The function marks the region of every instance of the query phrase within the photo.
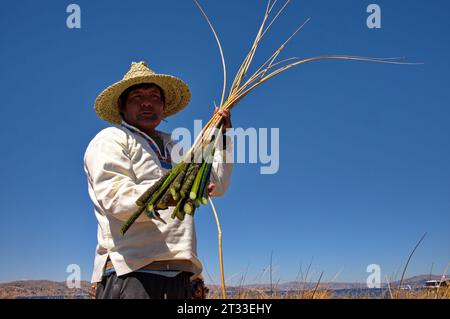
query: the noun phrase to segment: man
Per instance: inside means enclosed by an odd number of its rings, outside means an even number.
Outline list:
[[[182,80],[169,75],[157,74],[148,68],[144,62],[133,62],[130,69],[123,79],[104,90],[95,100],[95,110],[99,117],[114,125],[99,132],[88,145],[84,158],[84,169],[87,175],[89,195],[93,203],[98,223],[98,238],[92,282],[97,284],[96,297],[100,299],[109,298],[192,298],[191,281],[201,273],[202,266],[197,256],[195,227],[193,218],[187,214],[183,221],[170,218],[174,207],[159,211],[160,219],[151,219],[144,214],[139,217],[123,237],[119,228],[137,209],[135,201],[173,166],[170,154],[173,145],[170,134],[155,130],[162,120],[182,110],[189,102],[191,95],[188,87]],[[227,149],[215,151],[211,175],[210,196],[222,196],[228,187],[233,166],[225,162],[226,152],[231,149],[230,140],[226,140]],[[225,129],[231,127],[230,114],[220,109]]]

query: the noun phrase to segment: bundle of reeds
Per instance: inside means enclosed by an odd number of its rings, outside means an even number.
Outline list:
[[[169,205],[175,203],[175,208],[171,218],[184,219],[185,214],[193,215],[195,211],[200,205],[208,203],[208,183],[210,179],[212,160],[219,138],[223,126],[222,117],[217,111],[204,127],[191,148],[181,162],[174,167],[140,197],[135,203],[140,207],[126,222],[121,228],[123,235],[139,216],[145,212],[151,217],[163,221],[158,214],[158,210],[168,209]],[[330,59],[354,60],[398,64],[406,64],[397,60],[402,58],[375,58],[341,55],[329,55],[306,58],[293,57],[276,62],[277,58],[284,49],[289,41],[300,31],[309,20],[308,18],[252,75],[247,76],[258,46],[273,24],[291,0],[287,0],[270,21],[268,21],[278,0],[268,1],[262,22],[250,50],[242,63],[235,76],[226,98],[225,99],[227,76],[224,55],[219,39],[210,21],[198,2],[194,0],[208,23],[214,35],[220,51],[223,68],[223,89],[219,109],[230,110],[249,93],[255,88],[276,75],[300,64],[319,60]]]

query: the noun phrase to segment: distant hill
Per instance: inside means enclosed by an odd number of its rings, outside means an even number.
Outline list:
[[[426,281],[431,280],[439,280],[443,277],[442,276],[434,275],[420,275],[412,277],[405,279],[403,284],[405,285],[409,285],[412,287],[420,287],[424,285],[425,285]],[[399,285],[401,281],[396,281],[392,283],[390,284],[395,287]]]
[[[91,285],[88,281],[82,281],[80,290],[76,288],[72,289],[67,287],[65,282],[58,282],[43,280],[28,280],[26,281],[17,281],[0,284],[0,299],[13,299],[22,298],[45,299],[90,299],[89,293]],[[367,289],[366,283],[356,283],[322,282],[319,289],[336,290],[350,290]],[[314,289],[317,283],[313,282],[305,283],[292,281],[273,286],[275,291],[293,291],[301,289]],[[403,286],[409,285],[412,287],[424,287],[426,280],[440,280],[442,276],[434,275],[421,275],[404,279]],[[241,287],[228,286],[227,289],[232,295],[240,289],[260,289],[266,291],[270,290],[270,284],[254,284],[252,285],[244,285]],[[398,287],[400,283],[398,280],[389,284],[393,287]],[[206,284],[211,290],[220,288],[211,284]],[[381,287],[386,288],[385,283]]]
[[[66,282],[58,282],[43,280],[29,280],[25,281],[17,281],[6,283],[0,283],[0,299],[34,298],[51,298],[72,299],[74,298],[79,299],[90,298],[88,292],[90,289],[91,283],[82,280],[80,289],[75,288],[71,289],[67,287]]]
[[[418,288],[423,287],[428,280],[440,280],[442,276],[436,275],[426,275],[420,275],[403,279],[403,286],[409,285],[413,288]],[[323,282],[325,283],[320,283],[320,287],[332,290],[347,289],[363,289],[367,288],[366,283],[354,283],[332,282]],[[306,283],[298,282],[288,282],[281,284],[278,286],[280,290],[293,290],[305,287],[305,289],[313,289],[317,283],[315,282]],[[400,280],[389,283],[392,288],[400,286]],[[381,287],[386,288],[388,283],[382,283]],[[268,285],[264,285],[262,286],[268,287]]]

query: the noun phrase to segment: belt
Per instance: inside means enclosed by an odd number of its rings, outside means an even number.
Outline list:
[[[186,271],[184,270],[189,269],[192,267],[192,263],[188,260],[168,260],[164,261],[155,261],[140,268],[140,269],[151,270],[165,270]],[[110,259],[108,259],[106,263],[105,269],[109,269],[114,268],[114,267]]]

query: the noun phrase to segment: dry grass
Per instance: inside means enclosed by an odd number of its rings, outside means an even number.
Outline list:
[[[299,284],[291,285],[287,292],[279,288],[279,279],[276,284],[272,285],[273,253],[271,253],[270,260],[270,265],[255,278],[257,283],[253,285],[244,285],[248,271],[248,266],[238,282],[238,286],[229,286],[228,290],[227,297],[231,299],[443,299],[450,300],[450,280],[445,280],[448,266],[444,271],[440,277],[443,283],[441,287],[433,288],[425,288],[421,282],[413,279],[411,281],[405,279],[405,275],[409,264],[415,252],[425,237],[424,234],[410,254],[399,281],[397,277],[398,272],[389,279],[386,276],[386,283],[381,290],[375,291],[361,287],[359,288],[344,288],[350,291],[344,293],[332,285],[337,276],[336,274],[331,281],[322,282],[323,272],[321,272],[319,278],[314,281],[310,280],[312,270],[312,258],[304,274],[301,264],[295,281]],[[209,299],[222,299],[222,287],[217,285],[213,284],[207,297]],[[270,284],[262,284],[261,280],[270,270]],[[227,280],[228,284],[231,279],[237,277],[234,275]],[[205,265],[205,269],[210,279],[209,273]],[[410,283],[412,287],[403,284]],[[430,280],[432,276],[430,273]]]
[[[271,292],[263,289],[255,288],[246,288],[241,290],[234,295],[229,293],[228,296],[229,299],[333,299],[333,291],[324,289],[314,291],[314,289],[299,292],[297,291],[292,291],[284,293],[277,291]],[[220,289],[211,289],[207,299],[221,299],[220,293]]]
[[[449,287],[445,287],[447,288],[435,289],[426,289],[407,291],[402,291],[397,294],[396,299],[450,299],[450,292]]]
[[[354,296],[354,294],[341,295],[343,294],[338,294],[334,291],[329,289],[317,289],[319,290],[310,289],[303,291],[289,291],[285,293],[275,292],[271,295],[270,292],[262,289],[254,288],[247,288],[239,290],[241,291],[235,295],[228,293],[228,299],[389,299],[389,293],[386,291],[378,297],[373,297],[371,294]],[[423,289],[402,291],[397,294],[395,299],[443,299],[450,300],[450,287],[438,289]],[[211,289],[207,299],[221,299],[220,286],[218,289]]]

